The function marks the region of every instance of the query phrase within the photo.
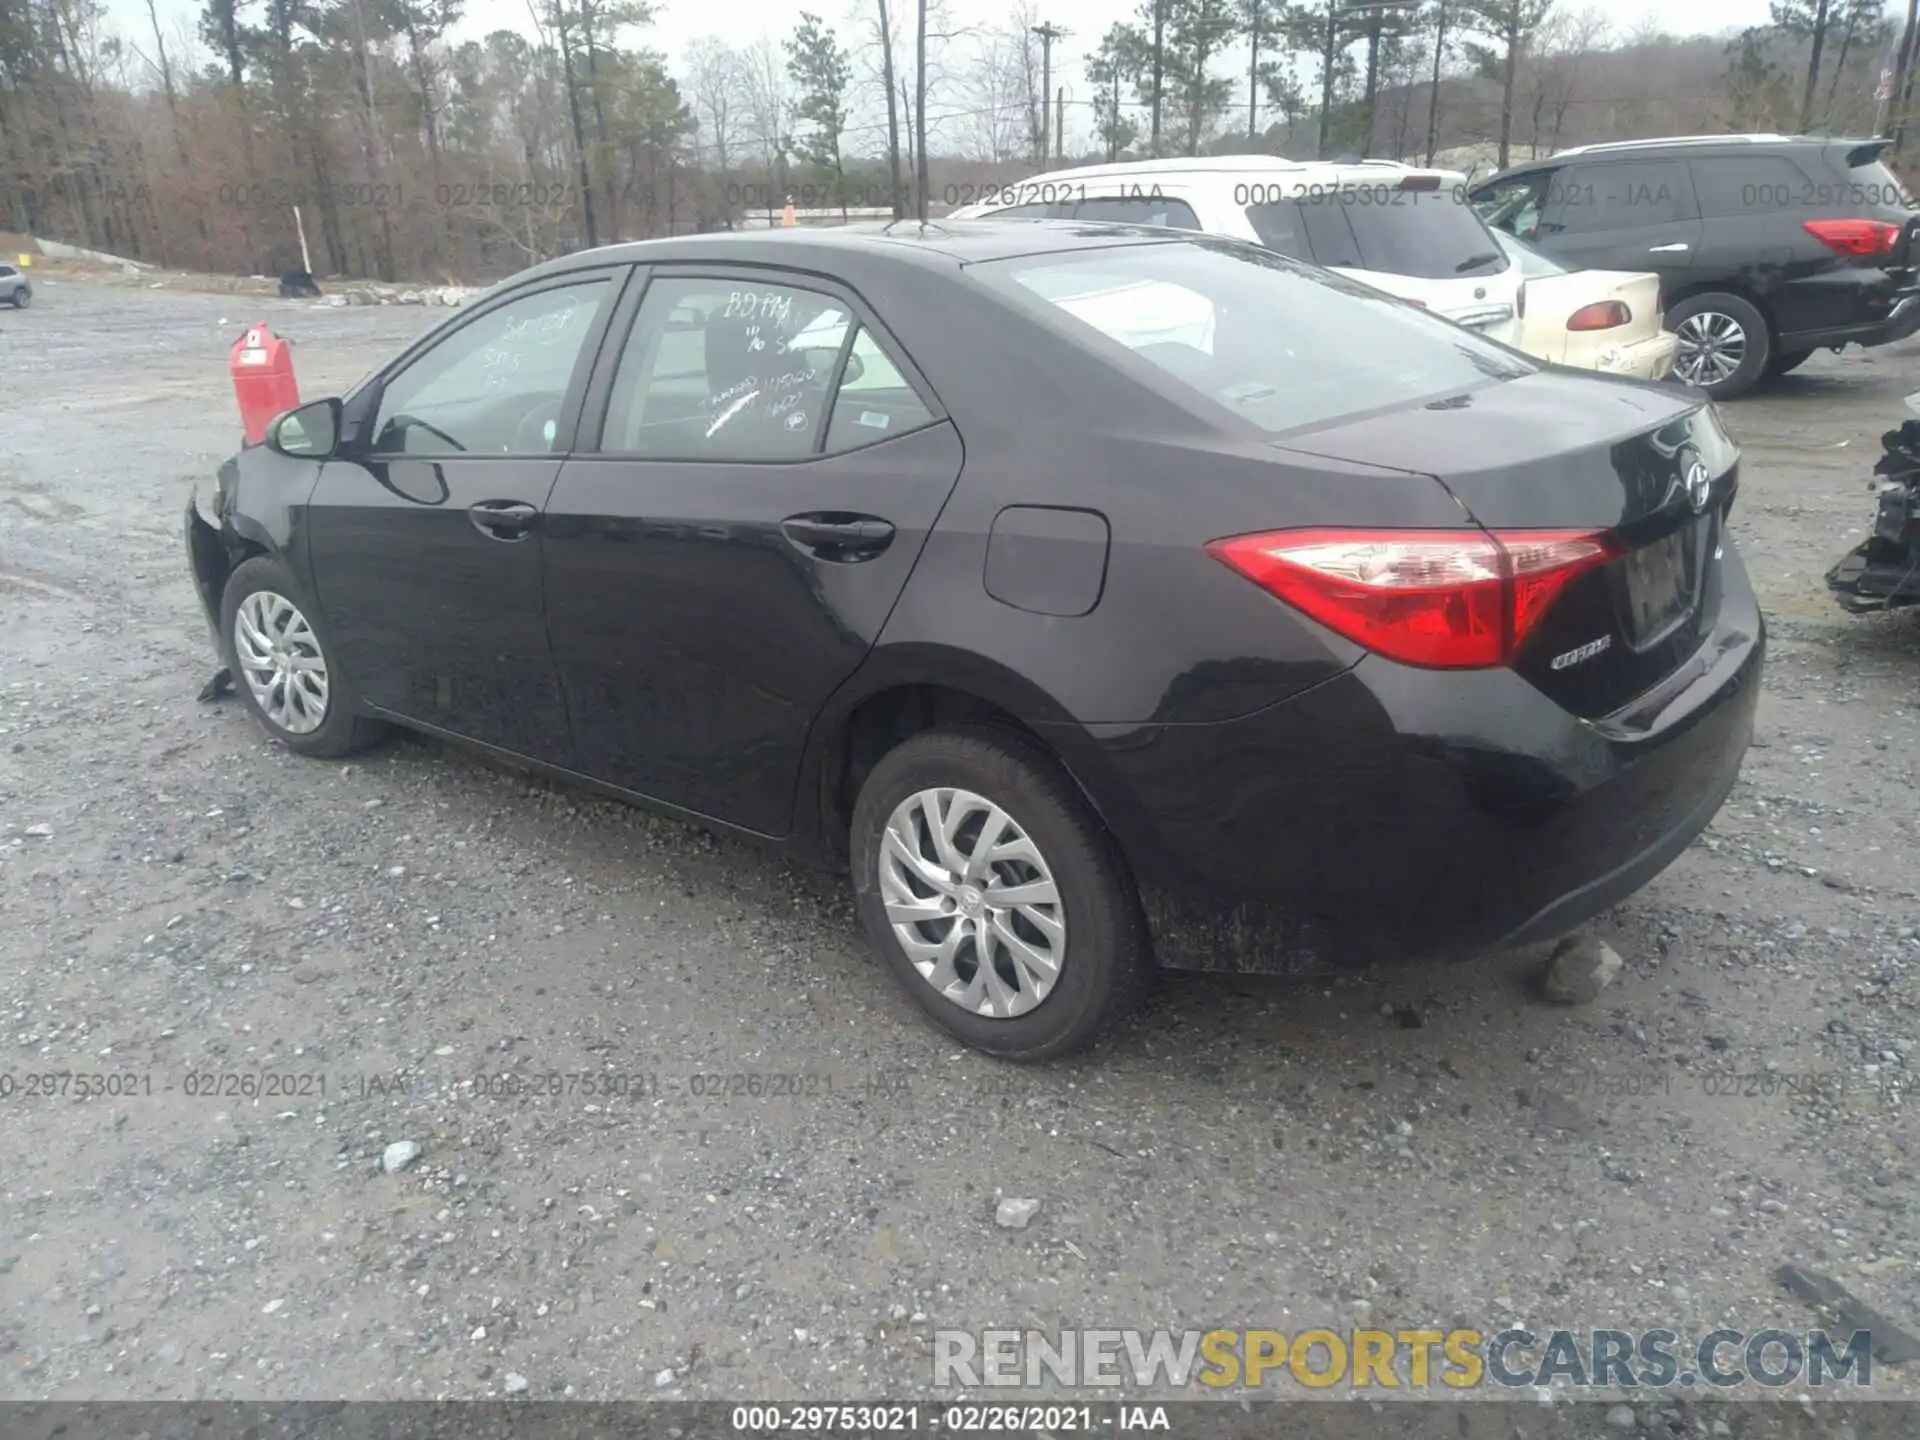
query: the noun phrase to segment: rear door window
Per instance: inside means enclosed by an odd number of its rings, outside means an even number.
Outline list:
[[[1418,190],[1366,185],[1248,207],[1247,220],[1270,248],[1325,266],[1383,272],[1419,278],[1446,279],[1500,273],[1510,264],[1473,209],[1452,189]],[[1303,240],[1308,254],[1298,250]]]
[[[1807,175],[1786,156],[1754,155],[1692,159],[1687,163],[1702,217],[1717,218],[1775,213],[1798,208],[1809,184]]]
[[[1682,161],[1643,160],[1571,165],[1558,173],[1543,199],[1538,230],[1542,234],[1589,234],[1651,226],[1694,217],[1694,202],[1688,169]]]

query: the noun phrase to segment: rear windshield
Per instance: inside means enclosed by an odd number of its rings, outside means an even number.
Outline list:
[[[1522,276],[1528,278],[1549,278],[1574,273],[1526,242],[1500,231],[1494,231],[1496,241],[1518,266]]]
[[[1471,206],[1453,185],[1423,191],[1375,185],[1335,189],[1248,205],[1246,215],[1262,242],[1279,252],[1325,266],[1384,272],[1428,279],[1489,275],[1507,270],[1509,262]]]
[[[1524,357],[1364,285],[1316,270],[1254,246],[1199,235],[1183,243],[1112,247],[1002,260],[975,267],[975,273],[1104,348],[1116,345],[1151,363],[1179,384],[1268,433],[1279,434],[1358,414],[1441,398],[1534,373],[1537,367]]]
[[[1853,204],[1890,209],[1916,209],[1915,196],[1894,174],[1884,162],[1877,160],[1854,166],[1848,171],[1848,198]]]

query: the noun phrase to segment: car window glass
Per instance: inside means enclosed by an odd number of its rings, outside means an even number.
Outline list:
[[[835,398],[825,447],[829,453],[843,452],[921,427],[935,419],[913,388],[864,326],[857,331],[849,353],[847,367]]]
[[[1677,161],[1642,161],[1577,165],[1564,168],[1549,187],[1540,212],[1539,235],[1595,233],[1663,223],[1689,216],[1692,211],[1691,183],[1685,166]]]
[[[1488,226],[1524,237],[1531,237],[1537,229],[1541,201],[1551,182],[1553,172],[1539,172],[1492,183],[1475,192],[1474,207]]]
[[[699,278],[664,278],[650,284],[616,369],[602,450],[665,460],[794,460],[812,455],[833,374],[852,318],[843,302],[819,292],[787,285]]]
[[[1185,201],[1172,197],[1128,195],[1091,199],[1080,202],[1073,216],[1076,220],[1149,225],[1195,230],[1202,228],[1194,211]]]
[[[1786,157],[1785,156],[1725,156],[1690,161],[1688,166],[1702,216],[1719,217],[1761,214],[1796,208],[1800,204],[1802,192],[1810,188],[1805,174]]]
[[[1312,261],[1314,256],[1307,238],[1304,207],[1294,199],[1247,205],[1245,214],[1260,242],[1272,251],[1299,259]]]
[[[1550,278],[1574,273],[1526,242],[1503,231],[1495,230],[1493,234],[1502,248],[1517,265],[1524,278]]]
[[[12,278],[17,272],[10,266],[4,265],[0,265],[0,278]]]
[[[1072,207],[1058,203],[1044,203],[1036,202],[988,212],[983,218],[999,219],[1012,218],[1067,218]]]
[[[432,346],[385,385],[374,427],[373,451],[384,454],[535,454],[550,451],[556,441],[558,421],[582,349],[611,285],[606,279],[531,293],[483,314]]]
[[[1484,385],[1536,373],[1535,362],[1360,283],[1314,269],[1255,246],[1197,237],[1184,243],[994,261],[974,268],[987,283],[999,285],[1084,341],[1089,352],[1118,363],[1121,349],[1152,364],[1172,384],[1274,434],[1364,412],[1453,396]]]
[[[1310,196],[1306,208],[1337,208],[1345,213],[1359,253],[1359,268],[1420,278],[1449,279],[1505,272],[1510,262],[1455,184],[1443,184],[1433,189],[1389,189],[1376,185],[1360,185],[1315,204]]]

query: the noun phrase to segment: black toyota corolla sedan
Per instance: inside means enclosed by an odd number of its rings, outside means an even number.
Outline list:
[[[1478,952],[1553,937],[1626,898],[1671,862],[1707,824],[1733,784],[1752,729],[1764,644],[1762,617],[1726,527],[1739,457],[1709,404],[1673,389],[1546,366],[1379,293],[1253,246],[1180,232],[1061,223],[980,223],[690,237],[592,250],[530,269],[441,324],[347,395],[303,406],[222,467],[208,518],[190,503],[186,532],[197,585],[238,692],[270,735],[303,755],[341,756],[398,723],[531,764],[609,794],[848,868],[871,940],[920,1007],[960,1040],[1007,1058],[1046,1059],[1082,1045],[1139,999],[1157,967],[1279,971]]]

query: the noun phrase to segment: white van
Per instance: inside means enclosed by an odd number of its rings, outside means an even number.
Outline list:
[[[1169,226],[1242,239],[1349,276],[1508,344],[1516,344],[1525,302],[1523,273],[1467,202],[1463,173],[1410,167],[1391,161],[1301,162],[1263,155],[1146,160],[1059,171],[1010,184],[986,200],[954,210],[952,218],[1056,218]]]

